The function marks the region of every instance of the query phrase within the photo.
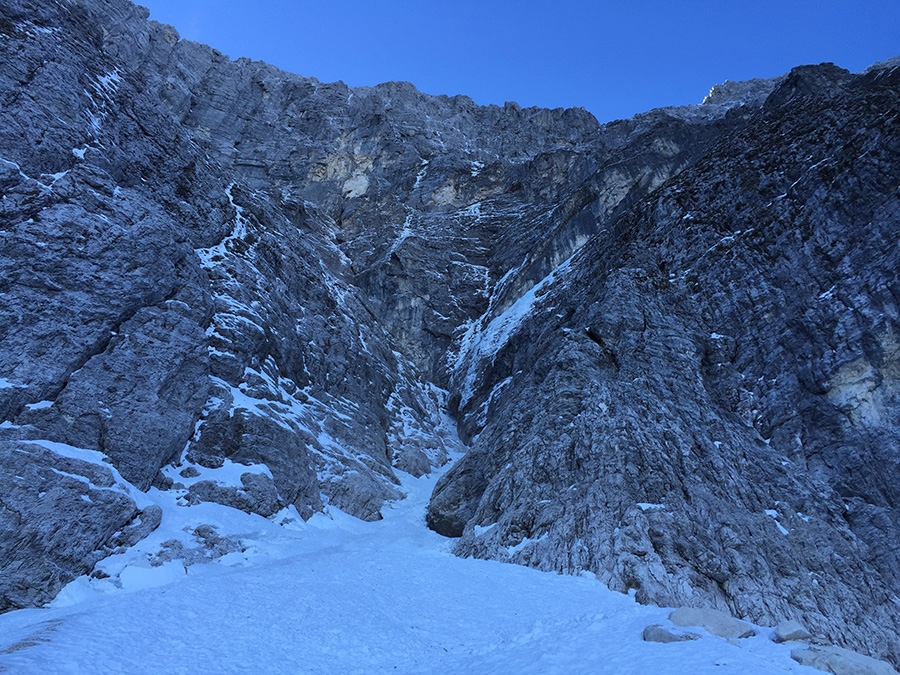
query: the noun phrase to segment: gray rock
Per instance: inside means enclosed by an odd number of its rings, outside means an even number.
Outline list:
[[[670,612],[668,619],[677,626],[699,626],[705,629],[710,633],[719,637],[735,639],[753,637],[757,633],[752,626],[725,613],[711,609],[682,607]]]
[[[431,97],[402,82],[355,89],[290,74],[183,40],[126,0],[4,0],[0,79],[0,435],[7,439],[45,439],[99,450],[136,486],[162,485],[159,468],[169,462],[266,464],[275,484],[193,489],[261,512],[292,503],[305,518],[327,505],[376,520],[386,500],[403,498],[394,469],[420,475],[445,462],[462,439],[467,455],[439,481],[426,518],[431,527],[459,539],[455,552],[574,573],[586,570],[642,602],[713,607],[768,626],[796,615],[818,635],[898,661],[900,494],[897,481],[900,395],[896,177],[900,160],[895,109],[900,78],[892,64],[855,76],[830,64],[799,68],[773,81],[721,85],[703,105],[661,109],[602,126],[585,110],[479,106],[466,97]],[[71,549],[65,570],[88,566],[98,535],[87,516],[83,546]],[[49,570],[54,553],[39,545],[33,558]],[[39,593],[52,594],[59,584],[49,577]]]
[[[25,412],[19,419],[37,428],[44,436],[61,440],[77,447],[102,448],[124,477],[140,489],[148,489],[162,464],[177,457],[191,435],[207,398],[208,364],[200,326],[169,308],[143,308],[119,327],[106,349],[72,374],[51,408]]]
[[[209,525],[202,525],[195,528],[191,533],[197,542],[197,546],[186,546],[182,541],[175,539],[162,542],[160,550],[149,559],[151,566],[159,566],[167,562],[176,561],[181,561],[186,568],[192,565],[212,562],[230,553],[245,551],[243,543],[239,540],[219,535],[215,526]]]
[[[0,441],[0,607],[0,611],[40,605],[50,601],[63,586],[77,577],[90,571],[96,562],[121,546],[132,545],[152,531],[159,523],[159,512],[151,507],[142,512],[116,482],[111,471],[100,465],[61,455],[39,445],[22,442]]]
[[[812,636],[806,628],[796,620],[789,620],[779,624],[775,629],[772,638],[774,642],[779,643],[790,641],[808,641]]]
[[[569,263],[532,290],[530,312],[502,315],[504,306],[466,334],[451,382],[451,402],[457,402],[461,437],[472,442],[468,453],[437,483],[427,521],[436,530],[459,537],[456,554],[499,559],[572,574],[586,569],[619,591],[635,590],[639,602],[713,607],[769,626],[796,615],[816,634],[877,656],[897,658],[898,607],[891,599],[900,590],[895,541],[900,495],[888,479],[897,469],[897,293],[897,250],[890,243],[900,212],[893,170],[900,162],[894,127],[879,116],[898,85],[884,70],[855,77],[830,66],[798,69],[770,95],[778,97],[721,138],[719,144],[647,197],[603,222]]]
[[[703,101],[703,105],[727,105],[731,106],[744,105],[751,105],[760,106],[784,78],[763,79],[755,78],[750,80],[738,82],[729,81],[713,86]]]
[[[157,529],[162,520],[162,508],[152,503],[140,511],[123,529],[116,533],[110,541],[109,546],[120,550],[133,546]]]
[[[817,646],[807,649],[793,649],[790,657],[802,665],[812,667],[834,675],[894,675],[898,672],[888,663],[836,646]]]
[[[293,504],[305,518],[322,508],[318,482],[312,467],[304,437],[266,417],[245,411],[235,411],[230,417],[227,408],[214,411],[207,416],[199,430],[198,438],[190,444],[186,457],[201,465],[213,468],[220,466],[225,457],[242,464],[264,463],[271,469],[274,480],[274,488],[284,507]]]
[[[242,473],[241,478],[242,487],[219,485],[213,481],[207,480],[198,481],[190,486],[188,499],[190,503],[214,502],[250,513],[256,513],[264,517],[272,516],[287,505],[280,498],[274,482],[270,477],[264,474],[250,473]]]
[[[701,635],[692,632],[675,630],[658,624],[653,624],[644,628],[642,635],[642,640],[650,642],[668,643],[697,640]]]

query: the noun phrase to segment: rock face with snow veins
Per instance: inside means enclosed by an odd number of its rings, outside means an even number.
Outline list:
[[[173,28],[146,21],[146,11],[123,0],[67,2],[2,1],[0,92],[3,97],[0,142],[0,237],[0,438],[49,441],[102,452],[137,489],[174,485],[158,471],[169,463],[215,471],[227,462],[267,465],[276,492],[218,479],[188,489],[190,502],[215,500],[267,515],[277,508],[293,507],[306,518],[327,503],[365,519],[378,519],[383,501],[402,497],[393,468],[420,475],[443,463],[458,441],[444,414],[450,362],[446,356],[461,330],[498,303],[508,303],[586,241],[596,222],[690,163],[726,126],[727,102],[601,126],[585,111],[479,107],[466,97],[429,97],[400,82],[357,90],[284,73],[264,64],[231,60],[210,48],[180,40]]]
[[[568,572],[591,570],[616,589],[635,589],[641,603],[709,605],[766,625],[796,615],[817,634],[897,660],[898,572],[900,393],[898,336],[900,251],[896,244],[900,225],[898,95],[900,71],[895,68],[854,76],[832,66],[795,68],[744,126],[724,135],[705,156],[608,224],[570,262],[531,294],[529,311],[511,310],[483,328],[480,341],[493,340],[494,350],[482,351],[455,372],[453,384],[461,390],[460,423],[473,448],[439,481],[428,517],[434,529],[462,537],[455,550],[462,555],[490,557]]]
[[[45,517],[39,476],[96,471],[103,487],[108,466],[69,468],[61,448],[97,451],[136,489],[183,489],[186,504],[212,500],[269,517],[290,508],[305,518],[329,505],[368,520],[379,519],[384,501],[402,498],[395,469],[421,475],[444,463],[462,439],[468,452],[439,483],[427,515],[432,528],[459,539],[456,552],[568,572],[588,571],[644,602],[714,607],[768,626],[793,617],[835,641],[897,660],[898,579],[898,354],[898,70],[889,64],[857,77],[830,65],[797,69],[783,78],[719,85],[702,105],[662,109],[602,126],[586,111],[477,106],[467,97],[428,97],[403,82],[355,89],[290,74],[183,40],[125,0],[0,0],[0,458],[19,481],[15,499],[0,496],[4,525],[0,563],[40,590],[34,597],[0,588],[0,609],[42,602],[117,542],[137,512],[127,487],[97,498],[64,482],[58,517],[79,528],[72,505],[93,510],[72,547],[56,555],[52,535],[33,525]],[[24,564],[13,552],[19,527],[30,527],[34,564]]]

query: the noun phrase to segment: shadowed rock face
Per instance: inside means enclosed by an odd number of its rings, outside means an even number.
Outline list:
[[[438,484],[427,518],[434,530],[460,538],[456,552],[569,572],[590,570],[618,590],[636,589],[640,601],[713,606],[765,624],[799,616],[814,631],[896,661],[891,629],[898,624],[898,341],[897,71],[887,66],[857,77],[832,66],[800,67],[782,79],[720,85],[702,105],[659,110],[602,126],[586,111],[477,107],[469,98],[428,97],[403,82],[355,89],[301,77],[185,41],[124,0],[0,0],[0,457],[23,480],[0,506],[0,535],[47,517],[35,498],[63,458],[42,440],[100,452],[138,489],[168,485],[158,472],[169,463],[213,469],[226,462],[266,465],[272,475],[247,472],[241,485],[194,482],[188,499],[217,501],[268,516],[291,505],[305,517],[329,504],[364,519],[378,519],[384,501],[402,497],[394,469],[420,475],[443,463],[462,438],[468,453]],[[129,541],[148,528],[126,490],[93,509],[68,484],[59,486],[90,519],[60,505],[57,516],[82,534],[59,556],[48,530],[35,529],[28,566],[15,561],[13,540],[0,538],[4,580],[0,609],[43,602],[128,532]],[[447,410],[458,417],[459,437],[443,423]],[[8,589],[39,586],[34,598]]]
[[[141,512],[108,468],[31,443],[3,441],[0,445],[0,549],[3,553],[0,566],[0,612],[25,606],[40,606],[52,599],[64,585],[79,575],[88,573],[97,561],[137,542],[155,529],[160,523],[161,509],[153,504]]]
[[[460,425],[474,442],[468,454],[438,483],[428,517],[436,530],[460,537],[457,554],[501,559],[566,572],[590,570],[618,590],[636,589],[639,602],[710,605],[770,626],[786,616],[800,617],[818,633],[897,660],[897,643],[885,628],[897,624],[900,565],[897,560],[900,387],[898,364],[898,256],[900,139],[897,116],[898,70],[854,77],[831,66],[794,70],[745,125],[724,136],[701,158],[592,238],[569,265],[544,285],[532,309],[483,360],[462,364],[452,382],[470,386],[460,406]]]

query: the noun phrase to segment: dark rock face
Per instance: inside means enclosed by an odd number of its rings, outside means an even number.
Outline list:
[[[790,616],[800,616],[814,632],[897,660],[897,640],[883,629],[898,622],[898,471],[900,467],[897,342],[900,199],[897,182],[900,148],[896,115],[898,70],[855,77],[828,66],[793,70],[746,125],[724,135],[706,155],[591,239],[566,269],[545,283],[533,307],[491,350],[464,364],[453,380],[464,390],[459,417],[474,446],[438,484],[428,519],[437,531],[461,537],[456,552],[569,572],[591,570],[618,590],[636,589],[642,603],[711,605],[767,625]],[[487,325],[482,340],[499,332]]]
[[[460,538],[456,552],[568,572],[588,571],[644,602],[710,606],[764,624],[799,617],[813,632],[897,662],[900,526],[898,364],[898,72],[891,62],[857,76],[830,65],[797,68],[783,78],[718,85],[702,105],[663,109],[601,126],[586,111],[479,107],[465,97],[430,97],[401,82],[359,89],[303,78],[185,41],[125,0],[0,1],[0,439],[15,498],[2,495],[0,610],[44,602],[68,579],[91,569],[96,556],[143,535],[156,516],[141,516],[126,492],[103,493],[109,504],[64,482],[55,518],[80,531],[71,547],[57,552],[51,531],[34,526],[52,508],[37,498],[54,467],[75,461],[52,450],[54,442],[101,452],[136,489],[171,486],[159,469],[174,462],[185,479],[228,462],[268,467],[243,473],[241,486],[194,481],[187,501],[214,501],[269,517],[289,506],[307,518],[326,504],[375,520],[386,500],[401,498],[395,468],[419,476],[444,463],[462,439],[468,452],[439,483],[427,515],[433,529]],[[13,553],[19,528],[29,528],[28,565]],[[110,470],[84,461],[72,473]],[[457,416],[459,437],[445,420]]]

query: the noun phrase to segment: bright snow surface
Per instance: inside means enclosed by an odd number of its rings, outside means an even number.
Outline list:
[[[111,557],[98,565],[112,576],[103,580],[76,579],[48,608],[15,611],[0,616],[0,671],[11,673],[255,673],[511,673],[644,673],[662,675],[681,673],[819,673],[790,660],[790,646],[773,644],[769,627],[735,644],[706,634],[698,641],[668,644],[642,642],[642,629],[652,623],[666,624],[669,610],[638,605],[631,597],[612,592],[592,578],[564,576],[491,561],[455,558],[450,552],[451,542],[424,527],[424,509],[438,475],[416,479],[402,474],[408,498],[385,508],[383,521],[365,524],[332,508],[307,522],[297,521],[287,526],[215,505],[179,506],[173,493],[151,490],[147,496],[165,509],[162,526],[125,555]],[[179,560],[152,568],[147,560],[167,538],[191,542],[189,531],[203,523],[215,525],[221,535],[240,538],[245,548],[208,563],[186,566]]]

